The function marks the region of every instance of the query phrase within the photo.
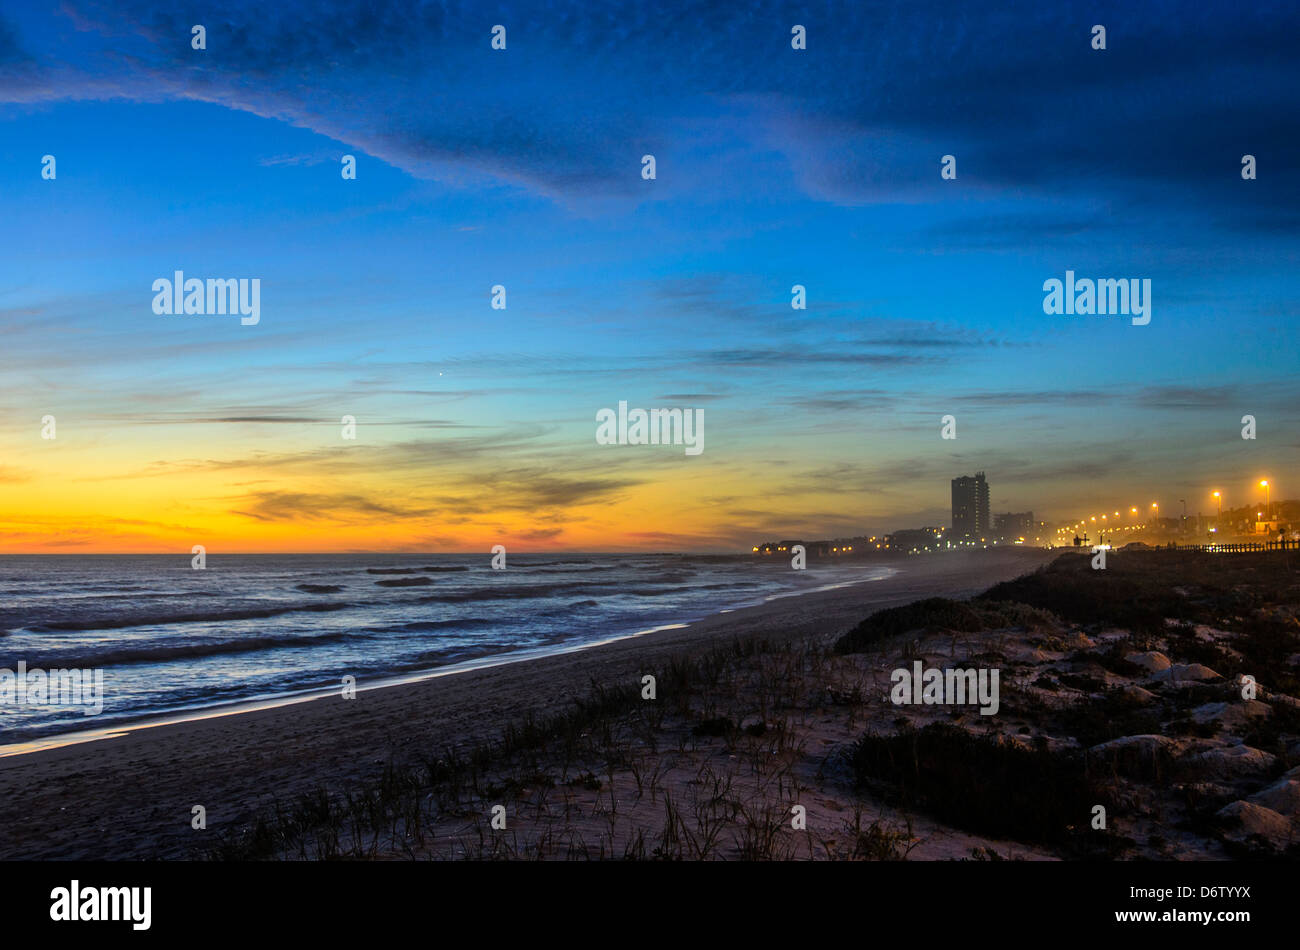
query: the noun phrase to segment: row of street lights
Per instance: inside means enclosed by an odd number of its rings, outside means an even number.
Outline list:
[[[1264,487],[1266,491],[1266,512],[1267,516],[1266,520],[1272,522],[1271,497],[1271,482],[1265,478],[1259,481],[1259,487]],[[1222,507],[1222,499],[1221,492],[1216,490],[1212,494],[1216,501],[1218,509],[1218,514],[1221,519]]]
[[[1272,521],[1271,500],[1271,484],[1269,480],[1263,478],[1259,483],[1259,487],[1264,487],[1266,491],[1268,521]],[[1222,516],[1222,492],[1216,489],[1210,495],[1216,500],[1218,521]],[[1152,502],[1151,507],[1157,524],[1159,517],[1159,502]],[[1075,530],[1087,526],[1088,522],[1083,520],[1070,527]],[[1098,527],[1106,527],[1109,520],[1106,514],[1102,513],[1100,517],[1102,524]],[[1135,517],[1139,511],[1137,507],[1130,507],[1130,514]],[[1116,520],[1120,518],[1121,512],[1117,510],[1113,513]],[[1098,522],[1098,516],[1094,515],[1088,520],[1094,522]],[[1184,500],[1184,518],[1186,504]]]

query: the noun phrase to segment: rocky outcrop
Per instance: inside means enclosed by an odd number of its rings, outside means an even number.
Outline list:
[[[1158,735],[1133,735],[1119,738],[1094,746],[1086,751],[1089,767],[1112,769],[1116,774],[1138,779],[1153,779],[1165,774],[1178,748],[1178,743],[1169,737]]]
[[[1147,651],[1145,652],[1137,652],[1128,654],[1125,658],[1128,662],[1140,667],[1150,673],[1154,673],[1168,669],[1172,666],[1172,662],[1165,654],[1155,651]]]
[[[1219,817],[1230,822],[1230,826],[1223,836],[1229,840],[1245,842],[1254,837],[1262,839],[1277,850],[1283,850],[1297,839],[1292,821],[1272,809],[1248,801],[1238,800],[1226,806],[1217,813]]]
[[[1222,678],[1219,674],[1210,668],[1198,663],[1190,664],[1174,664],[1167,668],[1156,672],[1149,678],[1154,681],[1168,683],[1172,685],[1188,685]]]

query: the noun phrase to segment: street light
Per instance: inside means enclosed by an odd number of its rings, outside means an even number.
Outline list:
[[[1271,487],[1268,480],[1261,480],[1260,485],[1266,488],[1266,498],[1267,500],[1266,509],[1268,513],[1268,520],[1271,521]]]
[[[1217,506],[1216,529],[1221,519],[1222,510],[1221,501],[1221,492],[1219,491],[1212,492],[1212,496],[1216,499]]]

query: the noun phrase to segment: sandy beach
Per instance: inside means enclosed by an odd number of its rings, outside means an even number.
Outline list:
[[[899,574],[883,580],[789,598],[718,615],[693,624],[583,650],[358,693],[354,700],[330,697],[289,705],[128,731],[112,738],[0,758],[0,859],[182,859],[202,854],[214,834],[234,834],[272,807],[317,788],[340,790],[377,778],[387,765],[497,737],[509,723],[563,712],[598,685],[636,683],[647,668],[702,652],[738,637],[831,642],[875,610],[933,596],[964,598],[1031,570],[1051,559],[1051,551],[1011,548],[898,561]],[[206,809],[207,832],[191,829],[192,808]]]

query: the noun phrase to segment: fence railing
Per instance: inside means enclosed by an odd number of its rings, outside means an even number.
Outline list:
[[[1280,539],[1267,541],[1199,544],[1180,544],[1173,541],[1163,545],[1151,545],[1153,550],[1168,550],[1221,553],[1246,553],[1272,551],[1293,551],[1300,550],[1300,540],[1288,539]]]

